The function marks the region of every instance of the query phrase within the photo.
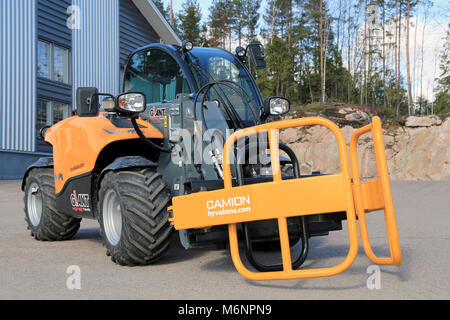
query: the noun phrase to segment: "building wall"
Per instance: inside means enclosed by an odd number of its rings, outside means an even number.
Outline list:
[[[130,54],[138,48],[151,43],[160,42],[160,38],[152,27],[142,15],[141,13],[132,0],[120,0],[120,17],[119,21],[120,31],[120,67],[123,68],[127,61]]]
[[[35,127],[36,76],[35,72],[36,64],[36,0],[10,1],[1,0],[0,5],[0,128],[0,179],[9,179],[16,178],[21,169],[34,161],[35,156],[29,156],[35,149]]]
[[[35,72],[36,66],[36,0],[8,1],[1,0],[0,5],[0,129],[0,149],[11,152],[33,152],[35,147],[35,134],[34,130],[35,118],[36,84],[36,76]]]
[[[123,87],[123,75],[125,66],[131,53],[138,48],[151,43],[160,42],[160,38],[152,26],[151,26],[132,0],[119,0],[120,5],[119,22],[119,28],[120,42],[119,41],[120,51],[120,92]]]
[[[20,179],[28,166],[42,156],[51,156],[51,147],[46,145],[38,136],[37,127],[37,118],[42,119],[36,109],[43,110],[41,100],[51,101],[49,108],[55,103],[72,105],[72,109],[76,109],[76,87],[96,86],[101,92],[117,95],[121,90],[121,70],[129,54],[137,48],[160,40],[159,32],[167,33],[165,20],[161,22],[152,0],[0,0],[0,179]],[[37,73],[42,67],[38,62],[38,41],[50,42],[52,47],[64,48],[70,51],[70,81],[63,83]],[[73,28],[68,28],[68,21],[74,21]],[[158,25],[158,34],[152,24]]]
[[[81,87],[97,87],[101,93],[110,93],[115,95],[119,93],[119,0],[73,0],[72,3],[80,8],[80,29],[72,29],[72,65],[73,75],[72,79],[73,87],[73,106],[76,107],[75,100],[76,88]]]
[[[70,53],[72,45],[72,30],[68,28],[67,23],[69,16],[67,10],[71,4],[71,0],[37,0],[37,41],[41,41],[51,44],[54,51],[56,47],[68,50],[70,59]],[[66,83],[45,77],[40,76],[37,71],[37,88],[36,92],[37,96],[36,106],[40,100],[48,101],[51,105],[48,109],[53,109],[53,103],[62,103],[66,105],[68,110],[72,105],[71,64],[68,60],[68,78]],[[51,147],[37,133],[35,151],[51,153],[52,151]],[[37,67],[39,70],[39,54],[37,54]],[[51,121],[52,114],[46,114]],[[39,112],[35,115],[39,118]],[[37,51],[39,53],[39,42]],[[51,66],[55,63],[49,63]]]
[[[69,15],[67,11],[68,8],[71,4],[71,0],[37,0],[37,37],[54,42],[70,49],[72,41],[72,32],[67,26],[67,22]]]

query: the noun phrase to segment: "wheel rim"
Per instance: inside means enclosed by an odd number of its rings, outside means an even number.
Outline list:
[[[28,190],[27,201],[28,216],[31,223],[35,227],[39,225],[41,219],[42,213],[42,194],[40,190],[39,186],[37,183],[33,182],[30,186]]]
[[[103,222],[105,234],[108,240],[112,245],[116,245],[120,241],[122,226],[122,218],[120,200],[117,194],[114,190],[110,189],[105,195],[103,202]]]

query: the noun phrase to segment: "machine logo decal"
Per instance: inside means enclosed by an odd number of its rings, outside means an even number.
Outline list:
[[[90,212],[89,198],[89,194],[77,194],[76,190],[74,190],[71,194],[70,198],[72,207],[72,210],[75,211],[84,212],[82,211]]]
[[[55,181],[62,180],[63,180],[63,175],[60,173],[55,177]]]
[[[208,216],[212,218],[216,216],[227,215],[232,214],[247,213],[251,211],[250,200],[250,196],[238,196],[232,197],[226,199],[210,200],[206,201],[206,207],[208,212]]]
[[[164,118],[164,117],[166,113],[166,108],[159,108],[153,107],[150,114],[150,120],[158,120]]]

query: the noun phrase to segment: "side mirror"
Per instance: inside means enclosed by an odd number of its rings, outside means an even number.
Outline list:
[[[252,44],[249,44],[246,51],[249,51],[250,59],[251,57],[252,62],[256,69],[262,69],[266,68],[266,64],[264,52],[264,48],[263,48],[262,44],[256,43]]]
[[[290,101],[287,99],[280,97],[270,97],[266,99],[265,98],[263,105],[263,110],[265,115],[278,116],[284,115],[285,114],[289,112],[290,108]]]
[[[76,93],[77,115],[81,117],[90,117],[98,115],[98,89],[94,87],[78,87]]]
[[[45,141],[45,135],[48,130],[51,126],[47,126],[49,125],[42,127],[39,131],[40,138]]]
[[[140,113],[144,112],[146,108],[146,99],[145,94],[138,92],[130,92],[121,94],[117,97],[116,110],[119,114],[124,114],[130,116]]]

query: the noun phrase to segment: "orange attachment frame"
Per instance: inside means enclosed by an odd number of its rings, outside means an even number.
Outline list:
[[[389,181],[379,118],[374,117],[374,124],[357,130],[352,138],[353,148],[351,147],[351,165],[355,183],[352,185],[347,147],[343,133],[336,124],[327,119],[316,117],[310,117],[269,123],[237,131],[227,139],[223,151],[224,189],[196,193],[172,198],[172,206],[173,216],[170,220],[176,229],[205,228],[217,225],[228,224],[230,247],[233,263],[241,275],[252,280],[280,280],[331,276],[345,271],[354,261],[358,252],[358,237],[356,212],[358,212],[364,248],[373,262],[385,264],[392,263],[399,265],[401,261],[398,237],[390,190]],[[311,269],[293,270],[292,267],[287,224],[287,217],[338,212],[346,211],[349,236],[349,251],[344,261],[333,267]],[[278,130],[294,127],[320,125],[329,129],[334,135],[338,144],[341,172],[336,174],[296,179],[282,180],[280,167]],[[245,267],[240,258],[236,223],[277,218],[280,238],[283,270],[268,272],[252,272]],[[273,181],[269,182],[233,187],[232,185],[230,153],[238,139],[263,132],[268,132]],[[385,212],[390,249],[393,256],[392,261],[385,258],[380,259],[375,257],[370,248],[364,212],[383,208]],[[356,151],[357,140],[360,135],[372,129],[374,137],[375,150],[380,178],[363,183],[360,182]],[[277,199],[269,202],[268,199]],[[357,202],[357,211],[354,210]]]
[[[230,249],[233,262],[236,268],[241,275],[252,280],[280,280],[331,276],[345,271],[355,260],[358,250],[358,240],[355,211],[353,204],[352,190],[350,176],[346,143],[342,132],[337,125],[327,119],[311,117],[277,122],[268,123],[255,127],[238,131],[228,138],[225,145],[223,153],[224,175],[224,184],[225,190],[232,188],[232,184],[230,166],[230,151],[237,139],[255,131],[260,132],[268,131],[272,170],[275,183],[282,184],[279,156],[279,142],[275,130],[301,126],[320,125],[327,127],[335,135],[339,149],[340,163],[341,167],[340,182],[336,182],[333,186],[337,192],[342,187],[348,224],[350,247],[347,256],[344,261],[334,267],[296,270],[292,270],[291,256],[286,218],[287,218],[286,211],[283,207],[282,203],[279,203],[278,221],[283,267],[283,271],[265,272],[252,272],[245,267],[240,258],[237,235],[236,224],[229,224],[229,231]],[[336,208],[336,212],[343,208]],[[327,187],[324,182],[323,187]],[[299,182],[303,179],[297,179]],[[309,178],[312,180],[317,178]],[[319,206],[319,203],[314,204]]]
[[[387,165],[383,140],[381,122],[378,117],[374,117],[372,123],[355,131],[351,139],[350,146],[350,158],[353,176],[353,186],[355,205],[360,227],[361,238],[365,252],[371,261],[377,264],[384,265],[395,265],[400,266],[402,261],[401,251],[394,210]],[[365,213],[370,211],[384,209],[389,247],[391,256],[387,258],[377,258],[370,245],[366,220]],[[360,136],[370,131],[372,134],[379,178],[361,184],[357,156],[357,143]]]

